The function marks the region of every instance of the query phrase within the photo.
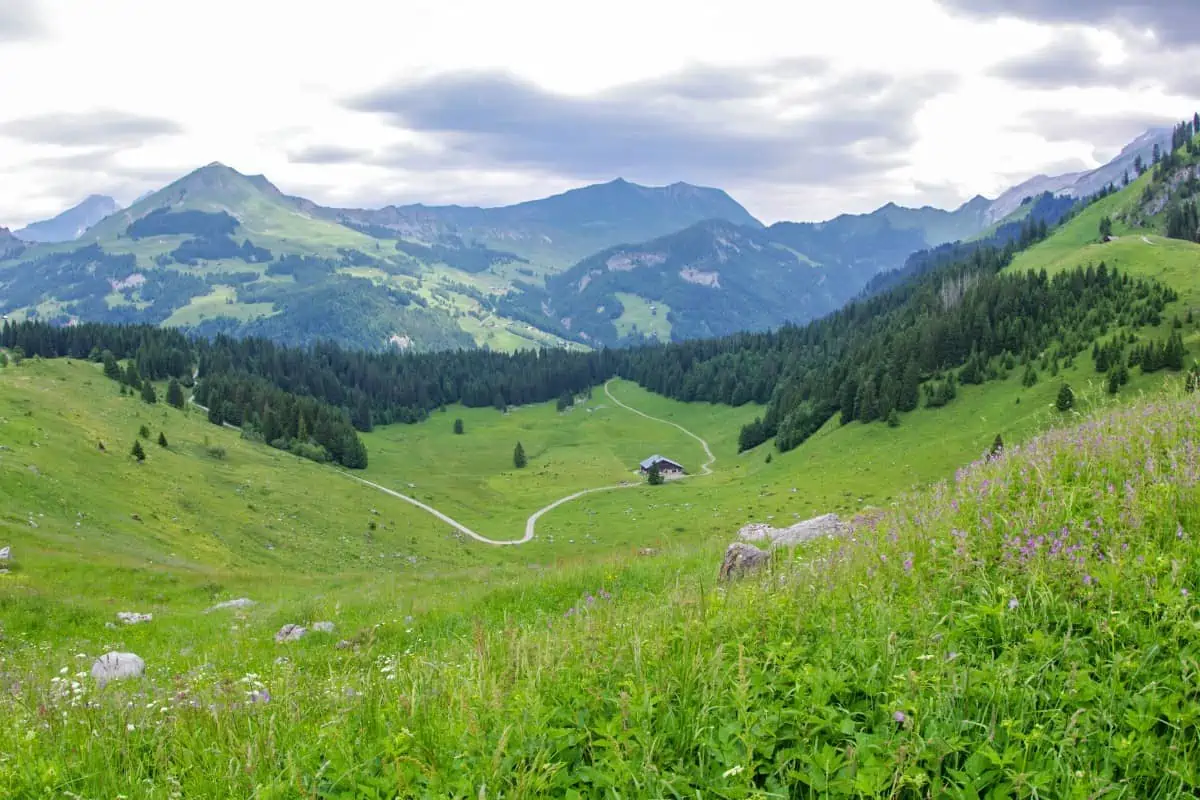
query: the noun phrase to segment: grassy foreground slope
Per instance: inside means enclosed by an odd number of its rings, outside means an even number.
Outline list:
[[[20,560],[3,596],[6,652],[0,665],[0,792],[8,795],[289,797],[788,796],[1180,796],[1200,790],[1200,611],[1193,596],[1200,587],[1200,404],[1176,395],[1053,433],[961,471],[954,482],[913,497],[849,537],[778,556],[769,573],[717,591],[712,581],[718,547],[711,545],[630,561],[598,561],[522,578],[497,572],[491,587],[419,606],[387,581],[331,580],[310,596],[212,615],[168,608],[150,624],[105,630],[115,606],[68,605],[20,590],[31,567]],[[83,673],[92,657],[111,648],[130,649],[148,658],[146,678],[99,689]],[[339,627],[334,637],[316,634],[286,646],[270,642],[278,624],[329,618]]]

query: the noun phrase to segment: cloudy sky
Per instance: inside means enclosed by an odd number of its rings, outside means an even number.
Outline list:
[[[1149,125],[1168,123],[1200,107],[1200,2],[1155,0],[1151,9],[1129,0],[885,0],[696,2],[692,0],[615,0],[585,4],[546,0],[337,0],[104,0],[0,0],[0,224],[12,227],[56,213],[91,193],[111,193],[122,203],[215,159],[247,173],[264,173],[284,190],[329,205],[368,206],[407,202],[497,204],[527,199],[618,176],[650,185],[682,181],[724,187],[764,221],[821,219],[888,203],[953,205],[980,193],[992,196],[1037,172],[1062,172],[1098,165]]]

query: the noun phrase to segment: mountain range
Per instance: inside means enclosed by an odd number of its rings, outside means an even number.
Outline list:
[[[987,234],[1028,213],[1030,198],[1047,192],[1069,198],[1118,180],[1139,156],[1145,161],[1163,133],[1153,129],[1128,145],[1114,161],[1092,172],[1029,180],[993,201],[978,196],[954,210],[885,205],[868,214],[843,215],[818,223],[779,222],[767,227],[724,191],[682,183],[650,188],[619,179],[527,202],[494,208],[412,205],[367,209],[331,208],[282,192],[263,175],[245,175],[219,163],[209,164],[119,210],[111,198],[95,196],[53,218],[0,237],[0,312],[19,318],[163,323],[209,334],[260,335],[295,345],[329,339],[365,349],[616,345],[648,338],[685,339],[806,321],[837,309],[876,277],[902,268],[912,253]]]

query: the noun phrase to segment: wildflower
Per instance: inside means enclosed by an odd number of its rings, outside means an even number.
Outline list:
[[[599,593],[600,597],[606,601],[611,599],[612,595],[607,591],[605,589],[601,589]]]
[[[957,651],[950,651],[947,655],[946,660],[951,661],[955,660],[959,654]]]
[[[913,553],[907,553],[905,559],[903,563],[903,567],[906,573],[910,573],[913,568]]]
[[[1189,592],[1187,588],[1182,588],[1181,591],[1182,596],[1185,598],[1189,597]]]
[[[1084,574],[1082,581],[1085,586],[1089,586],[1093,584],[1094,580],[1090,574]]]
[[[586,601],[588,605],[593,605],[595,602],[595,598],[593,595],[589,594],[586,597]]]
[[[262,703],[264,704],[269,702],[271,698],[269,691],[264,688],[249,693],[249,698],[252,703]]]
[[[133,732],[135,729],[135,725],[132,723],[127,723],[126,728],[127,732]]]
[[[738,775],[744,771],[744,765],[737,765],[728,769],[722,773],[722,778],[727,778]]]
[[[907,721],[907,717],[903,711],[898,710],[893,713],[892,717],[895,722],[899,724],[903,724]]]
[[[1015,610],[1019,605],[1019,601],[1014,597],[1009,600],[1008,605],[1009,610]]]

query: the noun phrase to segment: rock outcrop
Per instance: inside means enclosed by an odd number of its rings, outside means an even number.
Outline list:
[[[835,514],[830,513],[797,523],[787,528],[777,528],[761,523],[753,523],[743,526],[738,532],[738,538],[743,541],[766,541],[771,547],[791,546],[817,538],[840,535],[848,531],[850,526],[845,523]]]
[[[91,675],[101,687],[105,686],[109,681],[143,677],[145,669],[145,663],[143,659],[135,654],[112,651],[105,654],[96,659],[91,668]]]
[[[733,542],[727,549],[719,573],[719,580],[723,582],[738,578],[761,569],[769,563],[771,554],[752,545],[741,542]]]
[[[151,621],[153,618],[153,613],[144,613],[121,611],[116,614],[119,621],[127,625],[138,624],[138,623]]]
[[[311,627],[314,632],[318,632],[332,634],[335,629],[334,623],[330,621],[320,621],[312,623]]]

